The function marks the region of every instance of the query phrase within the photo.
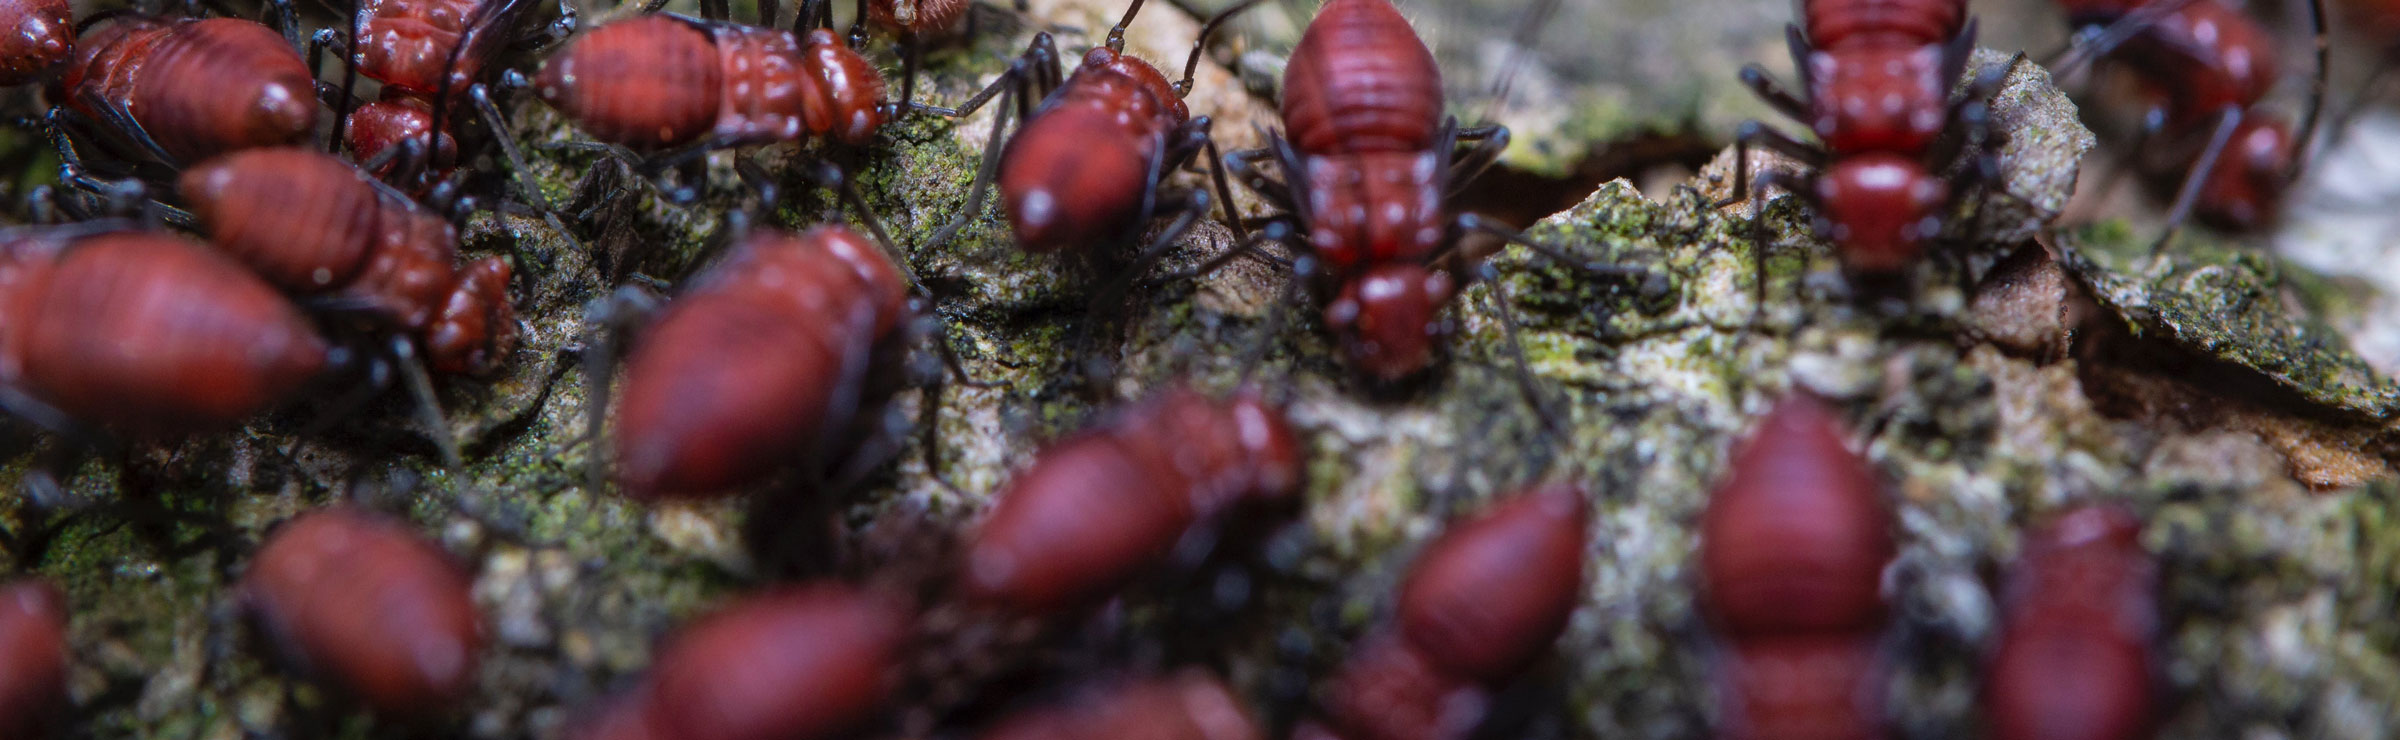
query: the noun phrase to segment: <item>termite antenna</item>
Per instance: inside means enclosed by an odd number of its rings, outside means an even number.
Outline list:
[[[1112,27],[1106,38],[1105,46],[1112,52],[1122,53],[1125,44],[1124,35],[1143,5],[1144,0],[1133,0],[1124,15],[1118,23]]]
[[[1559,0],[1537,0],[1527,11],[1512,35],[1511,47],[1498,70],[1488,94],[1484,121],[1497,120],[1499,111],[1507,104],[1515,78],[1539,43],[1540,37],[1559,7]]]
[[[1203,26],[1199,32],[1185,66],[1182,78],[1174,83],[1173,87],[1178,96],[1187,96],[1193,87],[1197,67],[1212,35],[1220,26],[1234,16],[1263,2],[1263,0],[1245,0],[1212,16]]]

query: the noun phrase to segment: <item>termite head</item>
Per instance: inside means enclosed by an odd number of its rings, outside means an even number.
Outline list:
[[[2292,141],[2290,133],[2282,121],[2253,115],[2245,119],[2234,133],[2214,170],[2210,172],[2200,193],[2194,213],[2199,220],[2214,227],[2243,232],[2255,230],[2275,220],[2283,192],[2290,182]]]
[[[438,317],[426,329],[423,337],[428,363],[435,371],[452,374],[484,375],[496,368],[514,348],[519,338],[519,331],[507,293],[511,270],[506,261],[493,257],[470,263],[457,275],[458,280],[445,298]]]
[[[1816,182],[1816,199],[1819,205],[1815,228],[1819,236],[1837,244],[1846,267],[1856,273],[1889,274],[1911,265],[1926,243],[1940,234],[1943,207],[1949,200],[1949,187],[1940,177],[1913,160],[1896,155],[1879,153],[1844,158],[1826,168]]]
[[[1441,307],[1455,294],[1455,285],[1447,274],[1417,264],[1397,263],[1375,266],[1342,286],[1339,295],[1325,307],[1324,321],[1340,338],[1352,366],[1382,382],[1395,382],[1416,374],[1431,364],[1434,348],[1448,330],[1440,315]]]

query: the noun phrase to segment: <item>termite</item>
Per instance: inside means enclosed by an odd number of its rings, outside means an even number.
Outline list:
[[[372,708],[399,715],[441,714],[472,691],[485,635],[470,593],[471,581],[443,551],[402,522],[353,508],[335,507],[309,512],[279,526],[252,559],[239,587],[242,602],[263,626],[266,635],[310,672],[337,683]]]
[[[312,74],[282,35],[256,22],[230,18],[164,19],[122,12],[87,19],[84,23],[106,22],[99,30],[83,32],[73,59],[53,86],[53,101],[108,128],[162,162],[177,166],[239,149],[308,143],[320,113]]]
[[[0,398],[10,410],[56,429],[91,424],[146,435],[175,435],[225,428],[292,398],[328,365],[330,346],[290,302],[246,268],[201,244],[163,233],[118,231],[90,234],[36,231],[0,239]]]
[[[62,593],[47,581],[28,578],[0,584],[0,733],[10,737],[44,737],[54,728],[66,702],[66,674],[68,665],[66,601]]]
[[[1519,492],[1483,513],[1455,523],[1419,556],[1402,586],[1395,623],[1369,638],[1333,679],[1322,703],[1322,721],[1306,723],[1294,736],[1314,740],[1387,740],[1466,737],[1482,724],[1490,693],[1520,674],[1551,649],[1582,597],[1589,504],[1580,486],[1547,483]]]
[[[2138,539],[2143,522],[2126,510],[2109,506],[2087,506],[2065,512],[2026,537],[2021,555],[2003,590],[2003,625],[1987,665],[1981,698],[1989,736],[1998,740],[2049,738],[2108,740],[2150,737],[2159,720],[2157,564]]]
[[[1221,401],[1189,390],[1174,390],[1114,413],[1089,429],[1046,447],[996,495],[993,508],[973,533],[965,555],[963,584],[968,598],[1030,614],[1049,614],[1091,603],[1165,558],[1188,531],[1242,503],[1289,499],[1302,483],[1301,449],[1282,411],[1249,394]]]
[[[1638,267],[1586,264],[1472,213],[1453,213],[1450,197],[1496,161],[1510,137],[1504,126],[1464,128],[1444,117],[1440,74],[1426,45],[1388,0],[1332,0],[1320,8],[1292,52],[1284,77],[1281,112],[1286,128],[1262,149],[1231,153],[1224,162],[1244,183],[1279,208],[1258,236],[1287,244],[1299,253],[1294,284],[1312,289],[1352,368],[1376,385],[1392,386],[1425,373],[1451,328],[1442,314],[1472,276],[1497,277],[1489,262],[1467,269],[1457,249],[1461,237],[1471,232],[1490,234],[1537,251],[1555,262],[1605,279],[1655,279],[1660,276]],[[1497,301],[1513,345],[1516,324],[1504,296]],[[1532,384],[1519,352],[1519,378],[1530,395]],[[1274,162],[1280,178],[1258,169],[1261,162]],[[1475,146],[1461,156],[1459,146],[1471,141]]]

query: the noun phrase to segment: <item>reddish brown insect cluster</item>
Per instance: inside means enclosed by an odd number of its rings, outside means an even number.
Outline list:
[[[689,626],[666,642],[646,680],[568,736],[588,740],[783,740],[833,737],[866,721],[882,708],[912,617],[906,609],[876,595],[831,585],[789,587],[750,597]]]
[[[66,700],[65,686],[67,663],[65,599],[57,588],[44,581],[27,579],[0,585],[0,736],[15,738],[43,737],[52,727]]]
[[[1870,465],[1845,444],[1841,425],[1826,406],[1804,395],[1780,402],[1759,424],[1728,464],[1726,477],[1713,492],[1700,524],[1699,568],[1702,603],[1724,648],[1716,667],[1724,708],[1720,722],[1723,736],[1737,738],[1866,738],[1880,735],[1880,661],[1874,645],[1884,627],[1886,606],[1880,592],[1882,573],[1895,554],[1890,511]]]
[[[1401,588],[1396,622],[1365,642],[1365,647],[1347,662],[1324,696],[1324,723],[1304,725],[1295,736],[1311,740],[1397,740],[1465,737],[1480,725],[1488,692],[1521,673],[1552,647],[1581,598],[1588,509],[1583,491],[1574,486],[1553,484],[1520,493],[1486,513],[1454,525],[1422,554]]]
[[[1942,176],[1964,153],[1965,129],[1980,126],[1988,100],[2004,79],[1984,74],[1954,104],[1949,95],[1963,74],[1974,45],[1974,26],[1966,21],[1964,0],[1808,0],[1803,7],[1805,31],[1795,28],[1790,39],[1803,86],[1799,96],[1783,91],[1756,65],[1743,69],[1744,81],[1781,112],[1809,126],[1821,144],[1812,146],[1755,123],[1745,124],[1737,170],[1736,199],[1748,191],[1747,147],[1761,144],[1798,158],[1811,167],[1794,191],[1815,207],[1815,231],[1838,245],[1846,268],[1863,273],[1892,273],[1913,264],[1926,245],[1940,234],[1944,213],[1966,190]],[[1776,179],[1773,173],[1761,177],[1759,188]]]
[[[2156,722],[2158,613],[2156,564],[2139,542],[2141,521],[2120,508],[2096,506],[2071,510],[2026,538],[2023,552],[2005,587],[2002,632],[1990,659],[1982,700],[1990,737],[1996,740],[2126,740],[2150,737]]]
[[[1066,706],[1021,712],[979,736],[984,740],[1117,740],[1128,737],[1149,740],[1262,740],[1265,736],[1238,699],[1219,680],[1197,671],[1188,671],[1165,679],[1144,679],[1086,696]]]
[[[1099,425],[1049,446],[998,494],[992,511],[974,534],[966,554],[964,585],[970,598],[1027,613],[1046,614],[1089,604],[1165,558],[1187,531],[1243,503],[1283,500],[1295,494],[1302,482],[1301,449],[1281,411],[1248,394],[1224,402],[1178,389],[1118,412]]]
[[[456,162],[456,143],[445,129],[428,142],[437,109],[458,110],[458,99],[476,84],[487,61],[504,46],[516,18],[522,15],[530,0],[363,0],[357,11],[358,40],[351,56],[358,73],[383,84],[379,99],[351,111],[345,130],[346,142],[361,162],[379,162],[375,175],[384,176],[403,163],[390,158],[378,159],[385,151],[412,141],[433,147],[423,154],[432,162]]]
[[[401,715],[439,714],[471,691],[484,638],[467,577],[436,545],[425,541],[404,523],[359,510],[337,507],[307,513],[282,525],[257,553],[239,586],[241,598],[275,644],[309,672],[338,683],[370,707]]]
[[[538,95],[594,138],[642,152],[689,148],[719,148],[787,141],[815,135],[854,145],[869,144],[891,112],[883,102],[885,82],[874,66],[824,28],[796,37],[791,32],[665,15],[649,15],[606,24],[582,36],[545,63],[534,85]]]
[[[2150,156],[2136,160],[2161,183],[2172,187],[2188,181],[2199,188],[2190,195],[2177,194],[2176,219],[2186,213],[2213,227],[2239,231],[2257,230],[2275,221],[2283,193],[2296,174],[2296,154],[2300,146],[2287,119],[2255,108],[2277,83],[2278,43],[2272,34],[2238,8],[2213,0],[2183,0],[2156,18],[2143,21],[2119,44],[2104,51],[2103,60],[2134,71],[2152,98],[2144,126],[2153,127],[2160,150],[2180,153],[2173,156]],[[2150,4],[2147,0],[2057,0],[2079,32],[2094,36]]]
[[[71,4],[66,0],[9,0],[0,3],[0,29],[8,29],[0,39],[0,87],[12,87],[42,80],[66,62],[71,54],[75,35]]]
[[[513,348],[520,334],[506,294],[511,268],[497,256],[459,265],[458,237],[449,223],[395,193],[380,189],[367,174],[333,156],[310,150],[277,148],[239,152],[205,162],[184,172],[178,189],[216,245],[286,292],[301,296],[324,297],[418,339],[433,370],[450,373],[484,374],[495,368]]]
[[[824,226],[797,235],[765,230],[754,232],[709,272],[692,280],[691,286],[642,337],[627,361],[615,443],[618,478],[629,495],[643,499],[700,497],[724,494],[761,480],[813,450],[824,451],[841,442],[824,433],[846,427],[847,419],[828,420],[838,407],[859,408],[857,398],[841,394],[874,394],[870,380],[895,361],[905,346],[896,340],[908,313],[906,279],[872,241],[844,227]]]
[[[1231,155],[1226,161],[1250,187],[1277,204],[1299,238],[1293,243],[1318,261],[1313,287],[1324,306],[1324,323],[1336,332],[1353,367],[1378,381],[1391,382],[1414,376],[1431,365],[1437,346],[1448,330],[1441,310],[1457,293],[1461,280],[1434,265],[1449,256],[1463,227],[1484,228],[1471,216],[1452,216],[1445,197],[1496,157],[1508,138],[1504,127],[1462,130],[1443,118],[1441,79],[1429,50],[1388,0],[1332,0],[1322,6],[1291,53],[1280,108],[1288,131],[1265,149]],[[1250,163],[1271,158],[1279,164],[1282,182],[1251,170]],[[1460,159],[1457,144],[1480,139],[1483,144]]]
[[[119,133],[138,142],[146,140],[176,163],[189,163],[243,148],[306,144],[315,131],[318,111],[314,77],[281,35],[255,22],[229,18],[167,20],[127,13],[82,37],[73,61],[63,72],[53,96],[82,115],[115,127]]]
[[[75,238],[62,234],[35,234],[0,243],[0,382],[72,419],[140,434],[172,435],[228,426],[288,399],[326,365],[328,345],[289,302],[239,264],[181,237],[143,232],[118,232]]]

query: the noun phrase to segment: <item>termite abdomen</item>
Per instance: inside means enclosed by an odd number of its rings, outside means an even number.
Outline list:
[[[438,714],[471,691],[483,638],[480,618],[471,599],[469,578],[437,547],[402,522],[354,509],[335,507],[308,513],[283,524],[257,553],[240,585],[243,601],[266,629],[265,633],[309,671],[331,679],[377,710],[408,715]]]
[[[1281,112],[1290,138],[1305,154],[1320,155],[1377,152],[1419,152],[1433,147],[1443,112],[1440,74],[1431,55],[1402,15],[1386,0],[1334,0],[1321,7],[1293,51],[1285,72]]]
[[[871,241],[843,227],[820,227],[798,235],[769,231],[754,232],[717,266],[695,280],[638,341],[627,361],[615,443],[618,476],[629,495],[643,499],[716,496],[758,481],[810,452],[841,441],[821,438],[841,388],[861,388],[882,361],[906,316],[906,279]]]
[[[1761,637],[1745,641],[1719,652],[1712,670],[1718,684],[1721,722],[1719,736],[1731,740],[1862,740],[1883,736],[1882,688],[1886,671],[1872,635],[1846,634]]]
[[[1401,591],[1398,606],[1400,632],[1439,669],[1449,675],[1479,683],[1499,682],[1521,671],[1556,640],[1581,597],[1587,506],[1582,491],[1573,485],[1553,484],[1522,493],[1472,520],[1452,525],[1417,561]]]
[[[1118,413],[1098,426],[1049,446],[996,496],[995,506],[974,534],[966,556],[965,585],[970,597],[1027,613],[1048,614],[1090,603],[1163,559],[1188,530],[1239,503],[1280,499],[1295,493],[1301,481],[1299,447],[1281,412],[1248,395],[1221,402],[1190,391],[1173,391]]]
[[[68,660],[65,599],[58,589],[45,581],[29,579],[0,585],[0,734],[12,738],[42,736],[52,729],[66,699],[65,684]]]
[[[1990,736],[1998,740],[2105,740],[2147,737],[2157,721],[2155,641],[2158,629],[2155,562],[2139,543],[2140,521],[2122,509],[2098,506],[2072,510],[2027,537],[2023,553],[2005,588],[2003,626],[1989,662],[1982,699]]]
[[[1146,740],[1260,740],[1265,737],[1242,704],[1221,682],[1195,670],[1167,678],[1145,679],[1081,697],[1064,706],[1022,712],[1003,721],[999,726],[980,735],[983,740],[1116,740],[1122,738],[1142,738]]]
[[[175,434],[228,426],[289,398],[325,366],[329,347],[292,305],[244,267],[200,245],[170,235],[140,232],[115,232],[69,241],[36,237],[0,245],[0,379],[75,419],[138,433]]]
[[[860,724],[880,711],[912,619],[905,609],[882,597],[837,586],[798,586],[754,596],[692,624],[670,639],[654,664],[639,713],[650,736],[670,740],[766,740],[827,737]]]
[[[10,0],[0,4],[0,29],[6,29],[6,36],[0,36],[0,87],[11,87],[41,80],[68,60],[72,53],[74,37],[72,7],[68,0]]]
[[[1704,606],[1723,631],[1738,637],[1757,634],[1824,632],[1874,628],[1882,620],[1881,573],[1894,555],[1889,510],[1872,467],[1846,444],[1841,426],[1828,407],[1801,395],[1784,401],[1760,421],[1729,461],[1725,478],[1714,490],[1700,524],[1700,572]]]
[[[243,148],[307,143],[313,134],[319,112],[313,76],[282,36],[255,22],[229,18],[166,20],[128,14],[85,36],[60,81],[68,106],[97,120],[113,120],[107,109],[123,113],[168,155],[186,163]]]

